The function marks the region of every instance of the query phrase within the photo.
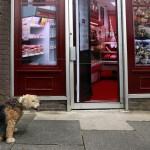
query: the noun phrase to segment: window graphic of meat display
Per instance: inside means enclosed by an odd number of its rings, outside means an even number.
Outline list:
[[[22,57],[25,57],[37,55],[44,54],[44,50],[42,45],[40,44],[36,44],[38,45],[22,45]]]
[[[29,7],[24,6],[23,8],[22,27],[22,63],[25,65],[57,65],[56,54],[57,56],[56,49],[56,7],[54,10],[52,6],[42,6],[44,7],[36,6],[27,6]],[[48,16],[48,17],[32,15],[30,15],[33,9],[37,10],[37,9],[41,11],[40,14],[38,11],[38,15],[43,15],[45,11]]]
[[[149,66],[150,64],[150,6],[150,2],[148,0],[144,0],[138,1],[133,0],[133,6],[134,4],[133,11],[134,22],[135,38],[135,62],[136,66]]]

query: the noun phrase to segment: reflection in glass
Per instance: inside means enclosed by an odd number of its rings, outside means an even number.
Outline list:
[[[133,4],[135,5],[142,4],[142,5],[146,4],[150,4],[150,0],[133,0]]]
[[[150,8],[148,7],[134,7],[134,21],[135,37],[135,61],[136,65],[150,65]],[[143,2],[145,1],[140,1]]]
[[[55,4],[50,6],[23,6],[22,9],[22,63],[25,65],[55,65],[57,64],[56,49],[56,8]]]

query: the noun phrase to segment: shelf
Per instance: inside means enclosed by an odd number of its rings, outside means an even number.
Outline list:
[[[41,34],[27,34],[29,35],[24,35],[22,36],[22,40],[26,41],[32,39],[44,39],[46,37]]]
[[[52,39],[56,38],[56,36],[50,36],[50,39]]]
[[[101,42],[104,44],[116,44],[118,42]]]
[[[56,26],[56,24],[51,24],[50,26],[51,28],[55,28]]]
[[[37,40],[44,39],[44,37],[42,38],[34,38],[22,39],[24,41],[33,40]]]
[[[110,51],[112,52],[108,51],[101,51],[101,53],[108,54],[117,54],[117,51]]]
[[[113,62],[114,62],[118,59],[116,58],[101,58],[102,61],[106,63],[106,62],[110,62],[108,63]]]
[[[118,61],[116,60],[105,60],[107,61],[103,60],[102,61],[103,64],[113,65],[117,65],[118,63]]]
[[[150,40],[150,38],[138,37],[140,38],[136,37],[135,36],[135,40]]]
[[[43,52],[39,52],[41,53],[30,54],[22,55],[23,58],[32,56],[41,55],[45,53]]]
[[[54,46],[52,46],[48,49],[53,50],[57,48]]]
[[[40,37],[42,38],[28,38],[31,39],[35,40],[38,39],[44,39],[44,37]]]
[[[33,28],[43,28],[45,27],[37,24],[30,24],[30,27]]]

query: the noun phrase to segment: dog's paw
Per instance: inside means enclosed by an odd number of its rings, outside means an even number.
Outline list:
[[[18,132],[18,128],[15,128],[14,132]]]
[[[6,142],[9,143],[14,143],[15,141],[15,139],[13,138],[7,138]]]

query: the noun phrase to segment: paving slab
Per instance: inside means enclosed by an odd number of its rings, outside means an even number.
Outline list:
[[[83,137],[86,150],[150,150],[150,143],[146,142],[141,136],[134,131],[83,131]]]
[[[43,121],[37,120],[33,120],[29,125],[26,130],[20,137],[17,141],[18,144],[22,143],[23,144],[34,144],[43,145],[48,144],[53,145],[57,144],[73,145],[83,145],[82,137],[80,127],[79,121],[71,121],[53,120],[55,121],[49,120],[41,120]]]
[[[0,150],[10,150],[13,146],[13,144],[7,144],[3,142],[1,143],[0,144]]]
[[[35,113],[37,114],[34,120],[79,120],[80,124],[82,130],[134,130],[123,118],[125,117],[121,116],[120,115],[120,114],[116,112],[111,112],[91,111],[73,111],[71,112],[39,112]]]
[[[18,123],[16,127],[18,128],[18,132],[14,133],[15,140],[16,139],[18,139],[23,133],[31,122],[32,122],[36,115],[34,114],[26,114],[22,116]]]
[[[14,145],[14,147],[10,150],[85,150],[83,146],[66,146],[60,145],[62,146],[58,145],[27,145],[21,144],[23,145],[18,144]]]
[[[146,140],[150,143],[150,122],[148,121],[149,122],[144,121],[140,122],[136,121],[128,121],[128,122],[134,129],[134,131],[135,129],[137,133],[138,133]]]

